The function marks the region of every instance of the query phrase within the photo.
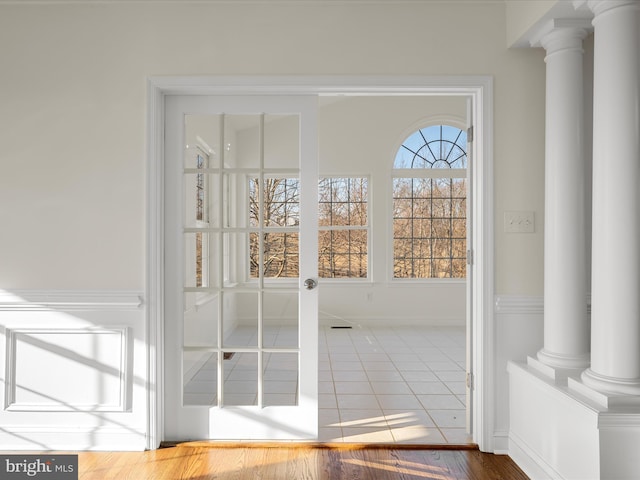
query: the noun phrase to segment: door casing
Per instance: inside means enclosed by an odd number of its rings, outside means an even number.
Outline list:
[[[171,76],[148,78],[147,127],[146,293],[147,411],[147,449],[158,448],[163,437],[164,401],[163,379],[164,283],[164,96],[171,94],[194,95],[350,95],[447,96],[458,95],[468,97],[472,105],[474,134],[473,153],[475,164],[472,180],[473,223],[471,243],[468,247],[472,252],[471,304],[468,308],[467,320],[470,325],[470,355],[472,387],[472,430],[474,440],[482,451],[494,452],[495,380],[494,317],[493,313],[494,279],[493,229],[494,225],[493,194],[493,82],[490,76],[353,76],[344,77],[306,76],[265,77],[257,76],[228,76],[198,77]]]

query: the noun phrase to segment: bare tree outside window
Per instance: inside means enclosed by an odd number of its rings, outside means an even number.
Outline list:
[[[467,167],[466,142],[466,132],[454,127],[442,125],[423,129],[409,136],[398,152],[394,164],[397,173],[393,183],[393,232],[394,278],[466,278],[466,201],[467,189],[466,178],[452,176],[450,172],[454,169],[459,172]],[[422,174],[426,168],[430,170],[428,175]],[[411,170],[416,171],[415,176],[411,176]]]
[[[262,183],[262,190],[260,180],[252,177],[249,181],[249,227],[261,228],[262,232],[252,232],[249,237],[250,257],[250,278],[258,278],[260,271],[260,252],[262,246],[262,274],[264,278],[294,278],[299,276],[299,236],[296,230],[300,222],[299,205],[299,180],[295,178],[265,178]]]
[[[319,276],[325,278],[367,278],[368,272],[368,180],[364,178],[324,178],[319,181]]]

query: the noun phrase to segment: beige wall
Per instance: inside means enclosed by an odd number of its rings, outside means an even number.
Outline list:
[[[494,152],[496,293],[538,295],[542,293],[542,253],[544,126],[544,66],[542,50],[507,50],[504,6],[498,3],[362,4],[277,3],[269,6],[258,3],[185,4],[136,2],[129,4],[0,5],[0,178],[0,288],[89,289],[143,289],[145,254],[145,154],[146,77],[153,75],[343,75],[490,75],[494,77]],[[502,217],[504,210],[530,210],[536,213],[536,234],[503,234]]]
[[[520,43],[521,40],[536,23],[562,0],[505,0],[506,14],[507,21],[506,30],[506,37],[507,45],[511,46]]]

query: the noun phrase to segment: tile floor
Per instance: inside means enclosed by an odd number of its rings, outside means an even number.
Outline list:
[[[471,443],[472,439],[466,432],[465,363],[466,353],[464,328],[420,327],[400,327],[336,329],[325,327],[320,329],[319,394],[319,408],[320,440],[327,442],[380,442],[428,444],[457,443]]]
[[[326,326],[319,331],[319,440],[323,442],[403,443],[422,444],[471,443],[472,439],[466,432],[465,363],[465,328],[431,327],[373,327],[333,328]],[[265,405],[295,405],[298,377],[296,354],[269,354],[265,366]],[[225,360],[225,398],[237,405],[257,405],[257,354],[236,352],[231,359]],[[216,388],[217,356],[211,356],[185,386],[185,403],[195,405],[216,405]],[[275,328],[270,344],[288,344],[291,336],[297,336],[285,327]],[[237,344],[255,345],[255,334],[242,331]]]

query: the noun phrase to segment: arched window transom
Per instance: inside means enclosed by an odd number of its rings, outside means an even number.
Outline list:
[[[467,167],[467,159],[466,148],[467,136],[465,131],[458,128],[446,125],[438,125],[418,130],[409,136],[403,143],[396,155],[393,167],[397,169],[416,168],[448,168],[455,169]]]

